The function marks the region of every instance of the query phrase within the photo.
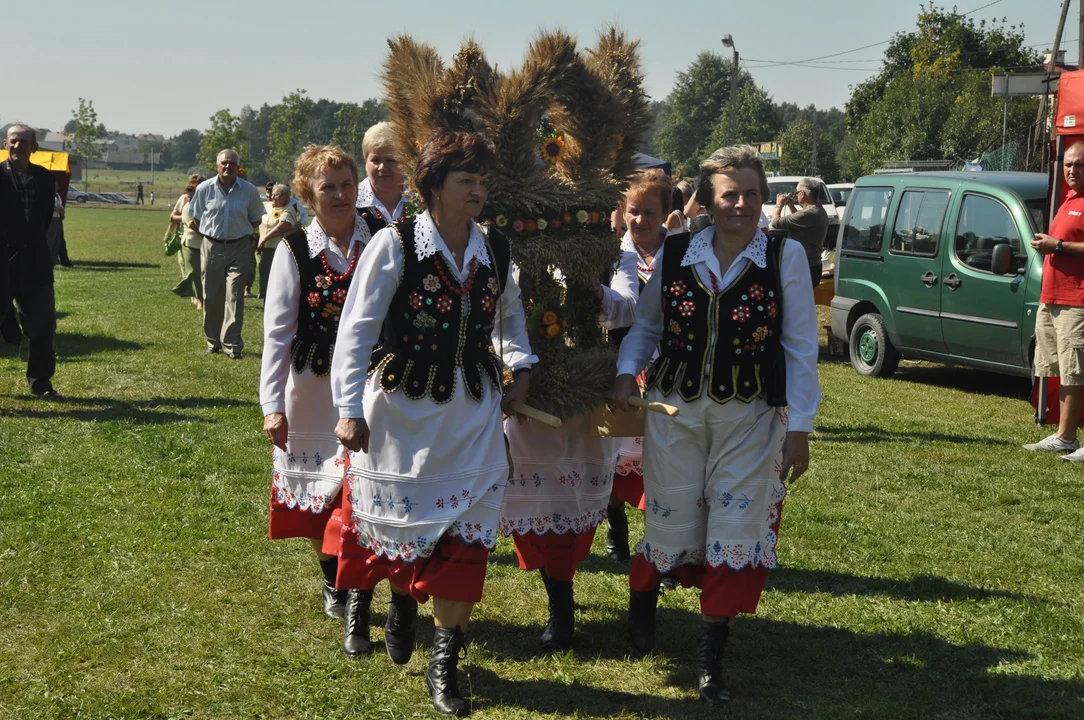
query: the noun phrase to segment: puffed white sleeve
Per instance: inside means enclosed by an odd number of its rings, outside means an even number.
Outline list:
[[[817,316],[811,279],[804,250],[796,240],[788,239],[785,243],[780,271],[783,285],[783,324],[781,341],[786,363],[786,382],[789,419],[788,430],[811,433],[814,429],[814,418],[819,407],[821,393],[817,371],[819,349]]]
[[[663,330],[663,317],[661,301],[661,287],[663,271],[663,258],[661,254],[655,258],[654,271],[640,294],[635,311],[635,319],[629,332],[621,343],[617,369],[618,375],[626,374],[637,375],[648,365],[662,336]]]
[[[332,398],[340,418],[364,418],[363,399],[372,352],[379,340],[381,329],[400,281],[403,265],[402,251],[395,229],[385,228],[375,235],[362,252],[342,310],[332,362],[331,375]]]
[[[287,381],[291,367],[290,346],[297,332],[298,316],[301,291],[299,270],[287,244],[283,242],[276,248],[269,277],[270,292],[265,302],[264,317],[264,344],[262,353],[260,391],[260,402],[264,415],[286,412],[285,394]]]
[[[504,289],[500,297],[497,315],[499,323],[495,325],[491,337],[505,365],[513,371],[523,368],[529,368],[538,362],[538,357],[531,352],[520,288],[518,284],[519,268],[510,262]]]
[[[601,307],[600,325],[609,330],[632,326],[639,296],[636,252],[623,251],[608,286],[602,286],[603,293]]]

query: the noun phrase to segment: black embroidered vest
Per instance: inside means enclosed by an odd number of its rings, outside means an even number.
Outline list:
[[[402,276],[382,329],[382,342],[373,350],[368,375],[379,373],[380,388],[389,393],[401,388],[408,397],[417,400],[427,396],[440,405],[452,400],[461,367],[467,394],[476,401],[481,401],[484,374],[499,393],[502,389],[501,365],[491,348],[497,305],[509,267],[509,248],[507,240],[494,229],[490,230],[488,240],[491,267],[478,261],[469,292],[461,293],[468,281],[461,285],[441,251],[419,261],[415,251],[415,221],[391,224],[399,236],[404,261]]]
[[[669,237],[665,245],[661,282],[663,313],[663,333],[660,342],[660,356],[648,372],[648,389],[656,387],[667,397],[674,391],[685,401],[697,400],[705,391],[715,402],[724,403],[735,398],[747,403],[762,395],[771,406],[786,405],[785,366],[780,340],[782,331],[782,285],[779,272],[783,240],[769,240],[766,269],[751,262],[736,280],[716,294],[702,283],[693,264],[683,267],[681,263],[692,237],[684,233]],[[716,334],[715,344],[709,342],[712,328]]]
[[[621,343],[628,334],[631,329],[630,327],[614,328],[607,331],[607,336],[611,344],[620,347]],[[638,282],[638,294],[642,294],[644,288],[649,277],[638,270],[637,276]]]

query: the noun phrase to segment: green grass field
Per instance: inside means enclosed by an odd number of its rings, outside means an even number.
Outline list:
[[[59,367],[55,381],[69,402],[46,405],[28,396],[17,349],[0,345],[0,719],[363,718],[433,717],[422,677],[432,630],[427,617],[420,622],[419,650],[409,666],[395,667],[383,652],[353,661],[341,653],[341,626],[320,613],[318,569],[306,541],[268,542],[266,532],[270,472],[257,398],[262,317],[259,301],[247,304],[245,361],[205,356],[197,311],[168,292],[179,276],[175,259],[161,256],[163,218],[154,213],[73,208],[66,224],[73,269],[57,269]],[[578,635],[573,653],[543,658],[535,652],[546,604],[539,577],[518,571],[511,542],[501,542],[470,632],[473,643],[461,677],[479,718],[1082,718],[1084,702],[1084,468],[1018,449],[1041,435],[1031,422],[1026,383],[976,371],[909,364],[891,382],[858,378],[847,364],[826,357],[821,366],[824,400],[813,445],[813,470],[793,488],[784,513],[779,563],[756,616],[738,621],[726,659],[735,699],[728,711],[712,711],[696,701],[689,662],[697,629],[697,596],[692,590],[666,592],[660,604],[659,653],[632,659],[624,631],[627,579],[602,553],[602,533],[577,579]],[[382,627],[388,591],[378,588],[374,622]]]
[[[156,195],[156,205],[172,202],[183,192],[188,180],[188,173],[170,170],[164,171],[156,169],[154,173],[154,184],[151,184],[151,172],[147,170],[90,169],[88,178],[89,192],[120,192],[128,195],[134,199],[138,182],[142,181],[144,185],[145,202],[150,203],[149,195],[152,190]],[[84,190],[84,182],[81,180],[72,184],[80,190]]]

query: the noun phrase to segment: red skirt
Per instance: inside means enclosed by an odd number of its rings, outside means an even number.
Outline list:
[[[475,603],[481,601],[490,551],[481,544],[468,544],[456,536],[445,535],[440,538],[429,557],[408,561],[400,559],[392,560],[361,546],[352,521],[352,507],[347,489],[341,506],[328,523],[322,551],[339,557],[336,588],[371,590],[382,580],[386,579],[397,588],[408,593],[422,604],[432,597],[455,601]]]
[[[643,511],[645,507],[644,492],[644,481],[642,473],[636,470],[631,470],[627,475],[615,474],[613,480],[613,490],[612,495],[624,502]]]
[[[572,582],[577,566],[589,555],[597,527],[588,531],[580,534],[570,533],[561,534],[547,533],[540,535],[529,532],[525,534],[516,533],[512,535],[521,569],[528,571],[544,568],[550,578],[559,582]]]
[[[333,513],[341,509],[344,492],[340,490],[333,501],[320,514],[304,510],[299,507],[289,508],[286,504],[277,501],[274,486],[271,491],[268,537],[272,539],[305,538],[317,540],[325,537],[325,532]]]

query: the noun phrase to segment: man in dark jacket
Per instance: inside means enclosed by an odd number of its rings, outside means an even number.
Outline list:
[[[56,365],[54,342],[56,323],[52,262],[46,238],[54,210],[55,179],[45,168],[30,163],[30,156],[37,148],[34,130],[26,125],[16,124],[8,128],[4,141],[9,157],[0,166],[0,313],[7,314],[14,298],[16,315],[29,344],[29,355],[26,375],[31,392],[47,400],[61,400],[62,396],[54,390],[51,381]]]

